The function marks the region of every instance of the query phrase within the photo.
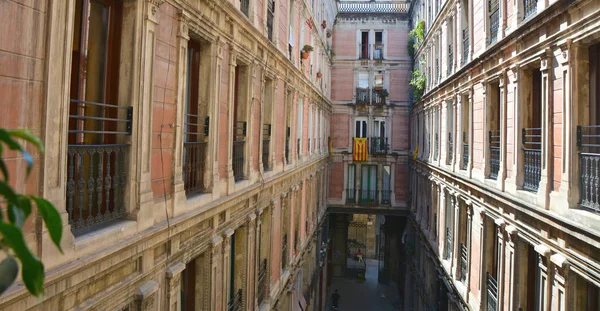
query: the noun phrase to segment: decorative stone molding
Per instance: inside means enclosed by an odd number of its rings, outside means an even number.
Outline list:
[[[156,297],[155,293],[159,290],[159,284],[153,280],[149,280],[136,290],[135,297],[136,303],[138,310],[145,311],[151,311],[156,310]]]
[[[550,253],[550,248],[544,244],[539,244],[534,247],[534,248],[536,252],[542,256],[547,257]]]

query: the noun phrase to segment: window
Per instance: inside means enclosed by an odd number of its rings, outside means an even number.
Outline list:
[[[383,60],[383,46],[384,48],[383,39],[383,33],[384,32],[379,31],[375,32],[375,38],[374,55],[374,59],[377,60]]]
[[[382,190],[381,204],[384,205],[390,205],[391,203],[391,167],[388,165],[384,165],[383,168]]]
[[[365,31],[361,32],[361,37],[359,53],[359,59],[369,59],[369,33],[368,31]]]
[[[365,119],[359,119],[355,120],[355,137],[362,138],[366,138],[367,136],[367,120]]]
[[[272,117],[273,113],[274,89],[274,83],[272,79],[265,79],[264,94],[264,101],[263,99],[264,106],[262,112],[263,119],[262,132],[263,145],[262,156],[263,170],[268,171],[272,169],[271,156],[272,127],[273,121]]]
[[[268,0],[267,5],[267,32],[269,40],[273,41],[273,28],[274,24],[275,6],[275,0]]]
[[[365,205],[371,205],[376,204],[377,192],[377,165],[361,165],[361,179],[360,204]]]
[[[126,171],[129,147],[124,137],[131,134],[133,110],[129,107],[119,106],[118,101],[121,7],[121,2],[112,0],[76,0],[75,5],[74,32],[72,47],[72,57],[68,135],[67,194],[69,221],[74,232],[92,224],[97,224],[123,216],[125,212],[125,188],[127,181]]]
[[[297,144],[296,148],[298,159],[302,153],[302,148],[301,150],[302,145],[303,129],[303,119],[304,111],[303,104],[303,100],[302,98],[298,100],[297,109],[297,130],[296,132]]]
[[[467,170],[469,161],[469,136],[470,112],[468,95],[465,94],[461,96],[462,103],[461,107],[462,111],[462,141],[463,147],[462,154],[463,152],[462,164],[460,168],[463,170]]]
[[[525,96],[524,105],[522,112],[523,117],[522,140],[523,159],[524,171],[524,178],[523,189],[535,192],[538,190],[541,174],[541,158],[542,154],[541,145],[542,132],[541,123],[542,77],[540,69],[534,69],[524,74],[524,84],[532,86],[523,91],[529,94]]]
[[[491,0],[488,2],[489,8],[488,6],[489,26],[490,32],[489,43],[492,44],[497,41],[499,25],[500,23],[500,19],[499,0]]]
[[[354,164],[348,164],[348,175],[347,182],[346,197],[347,203],[355,203],[355,180],[356,176],[355,172],[356,168]]]
[[[377,89],[381,89],[383,88],[383,84],[384,76],[382,72],[379,72],[379,73],[375,75],[374,80],[375,88]]]
[[[453,160],[454,150],[454,134],[453,136],[454,128],[454,117],[453,104],[454,103],[450,102],[447,105],[446,116],[447,114],[447,125],[448,137],[447,164],[451,165]]]
[[[233,148],[232,165],[235,181],[241,180],[245,178],[245,143],[247,131],[247,115],[246,106],[248,99],[248,94],[249,68],[247,65],[238,65],[235,70],[234,83],[233,128]]]
[[[490,160],[489,165],[490,167],[488,175],[490,179],[495,179],[497,178],[500,166],[500,118],[500,90],[498,81],[489,84],[490,91],[489,92],[489,109],[486,113],[488,120],[488,140]]]
[[[250,0],[240,0],[240,9],[245,16],[249,17],[249,12]]]

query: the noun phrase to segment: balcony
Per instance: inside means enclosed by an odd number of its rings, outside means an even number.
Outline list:
[[[228,311],[242,311],[243,309],[243,293],[241,288],[240,287],[230,298],[228,304]]]
[[[463,156],[461,168],[463,170],[467,170],[468,166],[469,158],[469,148],[468,139],[466,133],[467,132],[463,132]]]
[[[391,190],[382,190],[381,193],[381,205],[388,206],[392,205],[391,204]]]
[[[486,301],[487,311],[497,311],[498,291],[497,282],[495,278],[488,272],[486,274],[487,294]]]
[[[263,124],[263,144],[262,157],[263,169],[264,171],[268,171],[272,169],[270,161],[270,153],[271,131],[271,124]]]
[[[75,100],[71,100],[68,131],[69,137],[67,167],[67,207],[69,223],[74,231],[78,231],[122,217],[126,212],[125,190],[127,185],[128,156],[130,145],[125,143],[115,143],[126,139],[122,136],[130,136],[132,131],[133,108],[127,107]]]
[[[378,204],[377,201],[377,190],[359,190],[360,195],[359,204],[359,205],[364,206],[374,206]]]
[[[580,194],[580,206],[590,209],[596,212],[600,212],[600,125],[593,125],[589,126],[577,126],[577,145],[579,149],[579,158],[580,180],[579,190]]]
[[[462,65],[464,65],[468,62],[469,56],[469,43],[470,45],[469,38],[469,29],[468,27],[462,30],[463,38],[463,51]]]
[[[371,154],[375,155],[378,154],[387,154],[389,150],[389,146],[387,137],[372,137],[371,140]]]
[[[375,43],[374,47],[374,51],[373,58],[375,60],[380,60],[378,61],[384,60],[384,53],[383,55],[384,48],[384,44],[380,43]]]
[[[453,242],[452,239],[453,239],[451,230],[448,226],[446,229],[446,246],[446,255],[445,259],[448,260],[450,260],[452,252],[452,246]]]
[[[453,137],[452,132],[449,132],[448,135],[448,164],[451,164],[453,159],[454,150],[453,145]]]
[[[258,305],[260,306],[265,300],[267,296],[268,289],[267,285],[268,285],[267,263],[267,259],[263,259],[263,261],[259,263],[258,272],[257,293],[257,297]]]
[[[388,91],[385,89],[377,88],[373,88],[372,93],[372,105],[378,106],[382,106],[386,105],[386,99],[389,95]]]
[[[346,190],[346,204],[355,204],[356,202],[355,189],[351,188],[347,189]]]
[[[368,1],[345,1],[337,3],[338,11],[340,13],[408,13],[409,4],[405,1],[393,1],[378,2],[374,1],[366,2]]]
[[[287,268],[288,260],[288,238],[287,234],[285,234],[282,239],[281,264],[281,269],[284,270]]]
[[[542,155],[541,146],[541,128],[522,128],[522,137],[524,157],[524,180],[523,189],[534,192],[538,191],[541,175],[541,159]]]
[[[524,11],[524,15],[523,19],[527,19],[529,17],[533,15],[537,12],[537,0],[524,0],[523,3]]]
[[[359,44],[359,59],[362,60],[368,60],[370,59],[370,55],[369,51],[370,47],[370,44]]]
[[[192,114],[186,114],[186,118],[184,122],[184,139],[185,139],[183,151],[183,174],[184,188],[188,196],[205,191],[204,176],[207,147],[206,137],[208,136],[209,124],[209,117],[205,117]]]
[[[367,88],[356,88],[356,105],[370,105],[370,98],[369,89]]]
[[[466,281],[468,265],[468,250],[465,244],[461,243],[461,270],[460,279],[463,283]]]
[[[489,131],[489,140],[490,163],[490,168],[489,179],[497,179],[500,166],[500,130],[495,130],[493,131]]]

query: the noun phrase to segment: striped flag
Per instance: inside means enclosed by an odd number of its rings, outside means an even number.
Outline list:
[[[419,147],[417,145],[416,147],[413,154],[413,158],[416,159],[417,159],[419,151]]]
[[[368,149],[367,138],[361,138],[355,137],[354,140],[353,157],[354,161],[367,161],[368,159]]]

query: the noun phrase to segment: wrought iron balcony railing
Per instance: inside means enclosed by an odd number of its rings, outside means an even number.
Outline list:
[[[466,280],[467,275],[468,259],[468,250],[465,244],[461,243],[461,271],[460,280],[463,282],[467,281]]]
[[[377,190],[368,190],[362,189],[364,190],[359,190],[360,195],[359,204],[360,205],[366,206],[370,206],[377,205]]]
[[[489,2],[489,6],[488,10],[489,12],[490,34],[490,44],[492,44],[496,42],[497,41],[499,25],[500,23],[499,16],[500,18],[499,1],[497,0],[490,0]]]
[[[591,125],[589,126],[577,126],[577,143],[579,150],[579,157],[580,183],[579,187],[580,197],[580,206],[588,208],[596,212],[600,212],[600,125]]]
[[[463,155],[462,162],[460,167],[462,170],[466,170],[468,166],[469,156],[469,146],[467,137],[466,132],[463,132]]]
[[[362,60],[369,60],[370,58],[370,44],[359,44],[359,59]]]
[[[449,44],[448,49],[448,64],[447,75],[450,76],[453,72],[454,61],[454,57],[453,44]]]
[[[387,154],[389,149],[388,141],[387,137],[372,137],[371,140],[371,154]]]
[[[288,238],[287,234],[285,234],[282,239],[282,243],[281,262],[281,269],[284,270],[287,268],[288,262]]]
[[[435,133],[434,151],[434,160],[436,160],[438,159],[438,155],[439,151],[438,152],[439,141],[439,137],[438,133]]]
[[[348,188],[350,189],[346,189],[346,204],[355,204],[356,202],[356,198],[355,189],[354,189]]]
[[[247,123],[244,121],[234,121],[233,138],[233,148],[232,165],[235,181],[238,181],[244,179],[244,167],[245,155],[244,151],[245,143],[245,139],[247,131]]]
[[[369,105],[370,103],[369,97],[370,99],[369,89],[367,88],[356,88],[356,105]]]
[[[381,106],[386,105],[386,96],[384,96],[387,91],[388,90],[382,89],[375,89],[375,87],[372,91],[372,104],[377,106]]]
[[[452,163],[454,151],[453,138],[452,132],[449,132],[448,135],[448,164],[450,164]]]
[[[391,205],[391,197],[392,191],[390,190],[382,190],[381,193],[381,205],[383,205],[387,206]]]
[[[300,159],[301,151],[301,140],[299,137],[297,140],[297,146],[296,150],[297,154],[297,158],[298,160]]]
[[[522,137],[524,157],[524,181],[523,188],[530,191],[537,192],[539,187],[539,183],[541,178],[541,159],[542,155],[541,144],[541,128],[522,128]]]
[[[469,29],[468,27],[462,30],[463,38],[463,52],[462,65],[464,65],[468,62],[469,56]]]
[[[287,127],[286,134],[285,151],[285,155],[286,163],[289,164],[291,163],[291,152],[290,148],[291,148],[290,144],[291,136],[291,128],[289,127]]]
[[[446,260],[450,260],[452,254],[452,250],[453,238],[451,229],[448,226],[446,229],[446,252],[445,256]]]
[[[267,270],[267,259],[263,259],[260,263],[258,269],[257,295],[258,305],[260,306],[265,300],[267,296],[267,295],[268,287],[267,289],[268,282],[267,275],[268,277]]]
[[[186,114],[186,118],[184,124],[184,139],[185,139],[183,151],[183,174],[184,188],[187,195],[198,193],[206,190],[204,183],[204,176],[207,148],[207,144],[206,139],[209,132],[209,117],[207,117],[191,114]]]
[[[363,1],[341,1],[337,2],[338,10],[339,13],[407,13],[409,7],[408,2],[404,1],[396,1],[391,1],[380,2],[370,1],[371,2]]]
[[[487,311],[497,311],[498,291],[497,282],[495,278],[488,272],[486,272],[487,283],[487,304],[486,302],[487,307]]]
[[[242,311],[243,309],[243,292],[241,288],[235,292],[235,294],[229,299],[228,304],[228,311]]]
[[[272,169],[270,161],[270,153],[271,131],[271,124],[263,124],[263,144],[262,157],[263,169],[264,171],[268,171]]]
[[[376,60],[383,60],[384,58],[384,53],[383,55],[384,48],[384,44],[380,43],[376,43],[374,46],[374,52],[373,59]]]
[[[125,141],[124,137],[132,134],[133,108],[129,107],[75,100],[71,100],[69,115],[67,172],[67,208],[70,225],[75,232],[86,228],[122,217],[126,212],[125,189],[127,185],[127,175],[129,144],[113,142]]]
[[[500,132],[498,129],[493,131],[489,131],[489,138],[490,160],[490,168],[489,179],[495,179],[497,178],[500,166]]]
[[[522,18],[526,19],[531,16],[535,14],[537,11],[537,0],[523,0],[524,13],[524,17]]]

